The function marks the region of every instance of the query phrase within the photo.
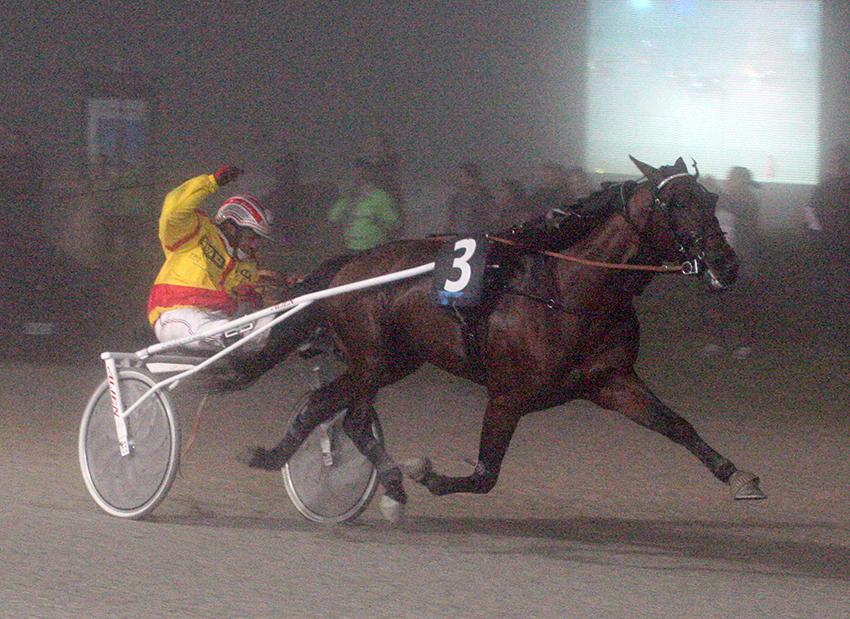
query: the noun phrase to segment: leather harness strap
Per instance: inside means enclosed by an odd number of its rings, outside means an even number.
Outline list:
[[[546,250],[539,249],[507,239],[491,235],[487,235],[488,240],[499,243],[516,247],[524,251],[536,253],[563,260],[589,266],[612,269],[646,271],[661,273],[688,274],[685,264],[673,264],[649,265],[622,263],[613,263],[591,260],[568,255]]]

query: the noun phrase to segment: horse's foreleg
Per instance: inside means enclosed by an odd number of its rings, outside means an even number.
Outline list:
[[[588,396],[590,400],[604,408],[617,411],[639,424],[663,435],[691,451],[711,471],[714,476],[724,483],[732,485],[734,498],[765,498],[758,487],[758,477],[740,470],[727,458],[717,452],[701,438],[691,424],[658,399],[638,376],[633,371],[626,374],[616,375]]]
[[[280,470],[289,459],[317,426],[330,419],[343,409],[351,405],[352,381],[348,374],[344,374],[310,394],[307,407],[292,420],[283,438],[273,449],[268,450],[261,447],[251,447],[238,458],[253,468],[260,468],[268,470]]]
[[[412,467],[415,471],[410,476],[427,487],[432,494],[439,495],[462,492],[481,494],[487,493],[496,485],[502,462],[520,418],[525,411],[509,401],[492,397],[485,413],[481,432],[478,461],[472,474],[464,477],[453,477],[442,475],[431,470],[428,461],[421,461]]]

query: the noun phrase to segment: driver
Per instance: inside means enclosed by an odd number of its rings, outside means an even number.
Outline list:
[[[159,222],[159,238],[166,258],[151,289],[148,301],[148,318],[160,342],[166,342],[220,327],[233,319],[261,308],[260,279],[256,258],[258,248],[263,239],[269,239],[271,232],[271,215],[249,194],[232,196],[221,205],[212,220],[198,207],[206,197],[242,174],[242,169],[224,164],[213,174],[204,174],[190,179],[169,192],[165,198]],[[275,316],[268,316],[230,332],[215,335],[189,343],[186,347],[195,350],[219,350],[236,339],[271,321]],[[260,349],[269,335],[267,331],[244,345],[246,350]]]

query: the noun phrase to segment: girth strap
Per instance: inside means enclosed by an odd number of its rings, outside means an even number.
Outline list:
[[[478,377],[483,378],[486,374],[486,368],[483,363],[483,342],[486,334],[481,333],[483,324],[490,311],[483,311],[479,308],[459,308],[454,304],[450,304],[452,311],[459,325],[464,349],[470,370]]]

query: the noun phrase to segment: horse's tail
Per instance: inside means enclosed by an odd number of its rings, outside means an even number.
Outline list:
[[[272,327],[269,337],[263,349],[240,362],[240,371],[244,376],[245,384],[252,382],[281,361],[291,352],[312,335],[318,327],[322,326],[325,319],[319,304],[313,304]],[[292,298],[326,289],[342,267],[354,258],[356,254],[345,254],[325,261],[299,283],[287,289],[287,295]]]

